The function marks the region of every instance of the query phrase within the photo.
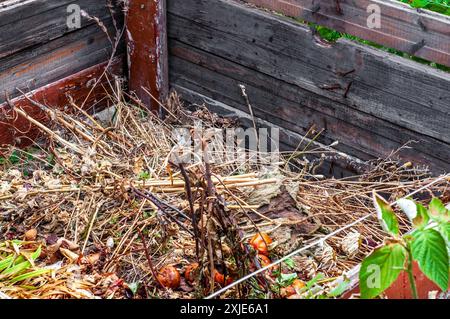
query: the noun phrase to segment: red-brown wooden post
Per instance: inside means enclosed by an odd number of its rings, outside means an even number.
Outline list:
[[[146,91],[150,92],[154,98],[164,101],[168,93],[168,66],[167,43],[166,16],[166,0],[130,0],[127,15],[127,51],[129,74],[129,86],[130,92],[134,93],[145,105],[155,112],[159,112],[159,106]]]

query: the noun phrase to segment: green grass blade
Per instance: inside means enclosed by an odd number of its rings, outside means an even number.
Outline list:
[[[41,276],[42,275],[51,272],[51,269],[41,269],[37,270],[23,274],[14,278],[10,281],[12,284],[23,281],[29,279]]]

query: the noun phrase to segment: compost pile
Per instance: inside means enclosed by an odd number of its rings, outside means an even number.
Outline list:
[[[164,107],[168,115],[163,121],[142,107],[137,100],[124,97],[123,91],[119,89],[108,97],[115,106],[109,119],[94,118],[72,102],[73,113],[58,112],[30,99],[47,117],[47,121],[34,119],[21,109],[13,109],[14,116],[27,117],[32,125],[40,130],[43,135],[28,149],[3,148],[0,176],[0,298],[201,298],[307,244],[317,240],[365,215],[372,213],[371,193],[375,189],[391,201],[433,181],[426,170],[395,161],[394,157],[369,163],[367,173],[353,178],[335,179],[312,174],[311,156],[333,156],[331,149],[311,142],[308,147],[291,154],[281,154],[279,164],[266,165],[263,160],[256,162],[234,159],[221,164],[205,163],[201,157],[193,163],[177,164],[171,160],[176,144],[173,133],[175,127],[191,128],[200,122],[204,128],[233,127],[239,125],[234,119],[222,118],[201,107],[194,111],[187,111],[174,93]],[[374,216],[267,271],[228,290],[221,297],[236,298],[337,297],[335,280],[357,265],[371,250],[383,241],[384,234]],[[428,188],[422,194],[424,199],[431,194],[448,196],[448,183],[444,181]],[[209,143],[207,135],[202,141],[202,145]]]

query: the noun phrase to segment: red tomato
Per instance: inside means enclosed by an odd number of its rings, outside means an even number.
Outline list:
[[[216,270],[215,269],[214,276],[214,281],[222,286],[225,286],[230,284],[234,281],[233,280],[230,276],[227,275],[225,281],[225,276],[221,273]]]
[[[300,292],[302,288],[306,287],[306,284],[302,281],[298,279],[295,279],[291,285],[287,287],[281,289],[281,295],[284,297],[288,298],[294,295],[296,295]]]
[[[271,261],[267,256],[260,254],[258,255],[258,259],[260,263],[261,267],[265,267],[271,264]]]
[[[250,244],[254,247],[253,248],[259,252],[259,254],[266,255],[266,257],[269,253],[269,249],[268,245],[272,244],[272,240],[267,234],[263,233],[258,233],[250,240]]]
[[[160,270],[158,275],[157,276],[157,277],[159,281],[164,287],[174,289],[178,288],[180,285],[180,274],[176,268],[172,266],[165,266]]]
[[[189,282],[191,283],[194,282],[196,277],[196,273],[199,267],[199,264],[197,263],[193,263],[189,265],[188,265],[185,270],[185,279]]]

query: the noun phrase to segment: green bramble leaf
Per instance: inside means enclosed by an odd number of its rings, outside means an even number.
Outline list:
[[[413,259],[417,261],[421,270],[427,277],[438,285],[443,291],[447,291],[449,278],[449,257],[446,242],[439,232],[433,229],[427,229],[425,230],[417,230],[412,234],[413,238],[411,246]]]
[[[399,236],[399,225],[398,220],[391,206],[380,196],[374,191],[373,196],[374,205],[376,209],[378,218],[384,230],[389,233],[395,236]]]
[[[450,212],[444,205],[441,200],[437,198],[433,198],[429,205],[429,214],[431,218],[435,221],[439,223],[449,223],[450,221]]]
[[[371,299],[378,296],[391,286],[398,277],[400,273],[404,270],[404,266],[407,254],[406,249],[401,245],[397,243],[393,243],[379,248],[374,251],[362,261],[359,277],[361,294],[361,299]]]
[[[439,231],[443,237],[446,241],[448,247],[450,244],[450,223],[447,223],[439,225]]]

